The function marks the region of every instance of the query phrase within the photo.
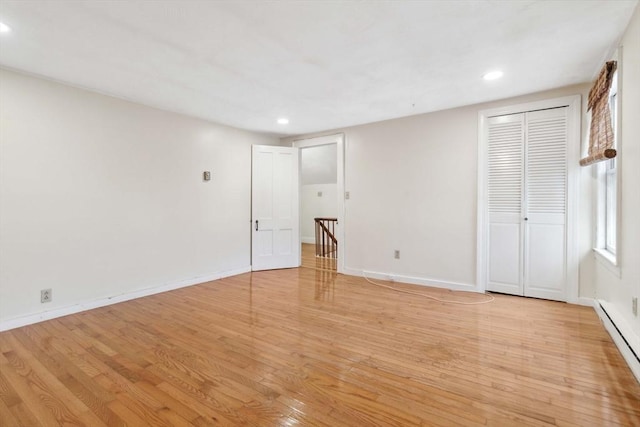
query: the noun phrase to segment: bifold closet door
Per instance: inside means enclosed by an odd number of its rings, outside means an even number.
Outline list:
[[[567,170],[568,108],[564,107],[489,118],[486,129],[488,167],[487,172],[488,208],[487,289],[498,292],[558,300],[566,300],[566,234]]]
[[[523,254],[522,239],[524,230],[522,220],[524,161],[524,113],[489,118],[486,132],[488,163],[488,247],[487,290],[523,296]]]
[[[525,179],[524,210],[525,214],[524,247],[524,295],[541,298],[557,300],[566,300],[566,257],[567,247],[566,240],[567,172],[568,108],[564,107],[526,113],[525,146]]]

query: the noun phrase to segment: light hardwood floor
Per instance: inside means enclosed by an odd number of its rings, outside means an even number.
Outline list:
[[[135,300],[0,333],[0,425],[50,426],[59,425],[151,425],[370,426],[452,425],[541,426],[640,426],[640,388],[592,309],[553,302],[497,295],[493,303],[481,305],[450,305],[373,286],[362,279],[306,268],[246,274]],[[461,301],[478,301],[486,296],[395,284],[400,288]]]
[[[312,268],[322,270],[336,271],[337,261],[335,258],[321,257],[315,257],[315,244],[304,244],[304,242],[301,246],[301,250],[302,268]]]

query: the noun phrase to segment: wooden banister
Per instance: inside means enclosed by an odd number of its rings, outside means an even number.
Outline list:
[[[315,236],[316,256],[332,258],[337,258],[338,243],[335,234],[335,226],[337,222],[337,218],[314,218],[315,224]]]

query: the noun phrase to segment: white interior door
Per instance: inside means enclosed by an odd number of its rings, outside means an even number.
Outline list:
[[[567,198],[567,173],[568,107],[526,113],[526,126],[525,215],[524,256],[525,262],[524,273],[524,295],[555,300],[566,300],[567,230],[566,226]]]
[[[253,145],[252,150],[252,271],[298,267],[300,264],[299,201],[299,157],[297,147],[261,146]]]
[[[488,118],[485,133],[487,145],[488,222],[487,227],[487,289],[498,292],[563,301],[567,299],[567,197],[568,157],[567,153],[568,133],[568,108],[564,107]]]
[[[487,290],[518,295],[523,295],[523,256],[522,241],[524,229],[522,216],[524,159],[524,114],[514,114],[489,118],[486,129],[487,152],[488,168],[487,172],[488,192],[488,247]]]

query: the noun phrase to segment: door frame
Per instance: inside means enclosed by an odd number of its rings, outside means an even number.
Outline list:
[[[338,244],[337,273],[343,273],[344,271],[346,242],[345,237],[345,170],[344,166],[345,162],[345,138],[344,133],[308,138],[293,141],[291,146],[299,148],[299,156],[302,156],[302,149],[307,148],[335,144],[337,144],[337,191],[338,197],[337,204],[338,208],[337,221],[338,219],[336,237]],[[302,181],[303,180],[299,179],[299,191],[301,191]],[[300,166],[299,171],[301,173],[302,166]],[[300,157],[299,164],[302,165]]]
[[[477,236],[476,291],[485,293],[487,285],[488,237],[488,203],[487,178],[488,166],[486,128],[490,117],[561,107],[568,107],[567,176],[566,251],[566,286],[565,298],[568,303],[579,303],[578,222],[578,201],[580,181],[579,161],[580,157],[581,113],[581,94],[563,97],[478,111],[478,141]]]

